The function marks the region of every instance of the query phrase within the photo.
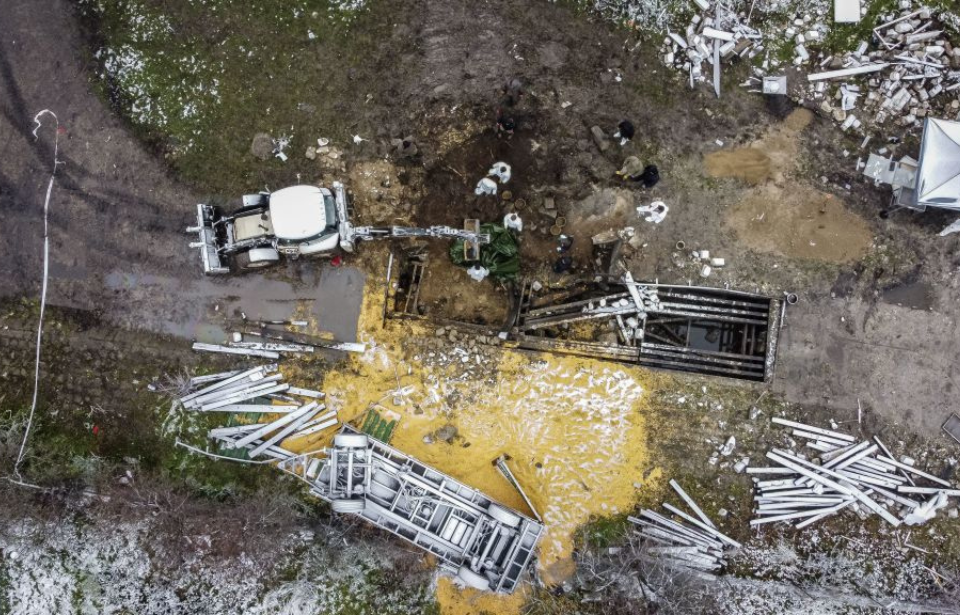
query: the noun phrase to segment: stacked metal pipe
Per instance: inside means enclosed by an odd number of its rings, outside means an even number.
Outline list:
[[[197,389],[179,398],[180,403],[185,409],[206,412],[256,413],[281,416],[269,422],[245,424],[211,429],[209,436],[230,448],[245,448],[250,459],[263,455],[285,460],[293,455],[280,447],[286,439],[313,435],[338,425],[337,413],[333,410],[327,411],[325,405],[317,401],[325,395],[319,391],[295,387],[283,382],[277,364],[269,364],[242,371],[232,371],[190,379],[190,387]],[[272,402],[281,401],[277,406]]]
[[[817,452],[815,461],[795,452],[775,448],[765,455],[775,466],[747,468],[747,473],[755,475],[756,497],[755,518],[749,523],[753,526],[777,522],[790,522],[800,529],[847,509],[852,510],[862,517],[875,513],[893,526],[903,523],[914,525],[932,519],[937,510],[945,506],[949,496],[960,496],[960,490],[952,489],[949,482],[896,459],[878,438],[859,441],[854,436],[775,417],[772,422],[792,429],[792,436],[806,440],[804,446]],[[916,480],[936,484],[940,487],[917,486]],[[925,502],[914,499],[917,494],[930,496]]]
[[[741,544],[719,531],[714,523],[676,481],[671,480],[670,485],[685,503],[692,515],[666,502],[662,505],[668,512],[668,516],[647,509],[641,510],[638,517],[628,517],[629,521],[641,527],[639,534],[656,546],[648,546],[644,552],[675,567],[687,568],[694,571],[707,572],[718,570],[725,565],[724,550],[730,547],[739,548]],[[670,519],[671,514],[677,519]]]

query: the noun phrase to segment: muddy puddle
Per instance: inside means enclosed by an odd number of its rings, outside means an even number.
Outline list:
[[[222,343],[244,316],[249,320],[306,318],[314,322],[320,330],[341,341],[356,341],[358,320],[366,275],[358,269],[350,267],[301,267],[299,281],[295,282],[255,274],[239,275],[226,278],[201,277],[189,282],[157,275],[115,271],[105,276],[104,284],[113,295],[109,312],[122,321],[127,313],[137,313],[137,322],[122,322],[130,326],[209,343]]]
[[[915,282],[892,287],[883,290],[880,296],[883,302],[911,309],[922,310],[927,310],[933,308],[935,303],[935,299],[933,288],[928,284],[921,282]]]

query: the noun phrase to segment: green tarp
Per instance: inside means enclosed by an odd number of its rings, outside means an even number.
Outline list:
[[[503,227],[495,224],[489,223],[480,226],[480,233],[490,234],[490,243],[480,246],[480,257],[478,262],[469,262],[465,260],[463,240],[458,240],[450,247],[450,258],[454,264],[467,268],[477,264],[488,269],[492,277],[503,280],[514,280],[519,270],[520,262],[517,242],[512,233]]]

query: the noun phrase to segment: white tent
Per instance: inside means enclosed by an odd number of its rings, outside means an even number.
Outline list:
[[[921,209],[932,207],[960,210],[960,122],[927,118],[925,122],[917,173],[915,196],[916,208]]]

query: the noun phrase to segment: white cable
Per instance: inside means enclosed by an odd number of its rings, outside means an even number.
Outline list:
[[[19,468],[23,460],[33,421],[38,398],[42,334],[49,274],[49,244],[48,215],[50,199],[57,169],[59,162],[58,157],[59,122],[55,113],[46,108],[35,115],[34,120],[36,125],[33,131],[34,138],[38,139],[37,131],[42,127],[40,118],[47,113],[55,119],[54,158],[52,171],[46,192],[44,204],[44,236],[43,273],[35,359],[35,379],[31,407],[21,446],[14,467],[14,474],[20,479]]]

